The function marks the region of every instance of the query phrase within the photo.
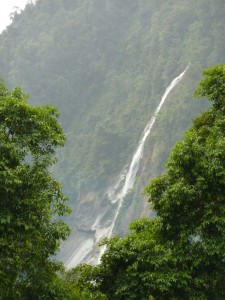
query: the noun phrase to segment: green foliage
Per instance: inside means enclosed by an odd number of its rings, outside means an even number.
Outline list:
[[[124,208],[125,217],[118,217],[120,235],[124,233],[128,220],[139,217],[143,209],[143,200],[140,195],[149,178],[159,175],[174,143],[181,138],[195,115],[207,107],[204,101],[189,101],[199,79],[201,69],[224,62],[224,21],[225,9],[223,0],[214,1],[210,0],[170,0],[166,1],[152,0],[73,0],[38,0],[35,5],[29,3],[21,14],[15,15],[13,24],[0,35],[0,76],[5,77],[8,87],[18,84],[32,96],[30,102],[37,104],[47,103],[58,107],[61,113],[61,123],[68,137],[67,145],[58,153],[59,161],[53,170],[56,177],[60,179],[76,213],[68,221],[73,229],[77,227],[84,227],[81,220],[86,219],[92,225],[102,207],[111,206],[104,199],[105,192],[128,162],[134,152],[142,131],[152,114],[169,82],[182,71],[190,61],[191,66],[180,83],[169,96],[146,143],[144,155],[141,164],[141,171],[136,181],[129,207]],[[89,212],[90,203],[92,208],[92,216],[84,215],[84,211]]]
[[[205,61],[211,64],[223,59],[223,45],[220,41],[223,27],[218,25],[223,19],[224,4],[219,0],[216,5],[211,5],[211,1],[166,1],[148,1],[144,0],[122,2],[113,0],[100,2],[87,0],[83,1],[58,0],[53,3],[49,0],[40,0],[35,5],[29,4],[21,14],[16,16],[13,24],[0,37],[0,70],[3,76],[11,86],[18,83],[32,95],[32,101],[39,104],[42,98],[58,107],[62,113],[62,122],[70,140],[61,154],[62,163],[57,166],[57,173],[63,178],[63,183],[71,197],[78,192],[80,186],[104,187],[112,176],[118,175],[134,150],[141,132],[160,98],[163,90],[171,79],[190,61],[195,69],[192,76],[196,78],[201,67],[205,65]],[[185,128],[184,113],[190,120],[198,108],[193,102],[191,106],[183,101],[184,104],[179,104],[180,117],[177,116],[177,124],[169,124],[178,136]],[[188,87],[193,91],[193,83],[189,82]],[[209,13],[212,21],[207,22]],[[183,100],[187,100],[189,96],[184,96]],[[170,143],[170,138],[164,142]],[[165,144],[165,149],[170,148]],[[213,58],[209,58],[209,52]]]
[[[60,240],[64,239],[68,236],[69,230],[67,226],[59,217],[66,214],[71,210],[65,205],[66,198],[63,194],[60,184],[52,178],[49,168],[55,161],[55,151],[58,146],[63,146],[65,137],[57,120],[58,114],[55,108],[49,106],[33,107],[27,103],[27,97],[20,88],[16,88],[12,91],[7,90],[2,80],[0,86],[0,154],[1,158],[0,165],[0,195],[1,201],[0,208],[0,299],[44,299],[44,297],[55,299],[57,276],[55,272],[60,269],[60,265],[49,258],[58,250]]]
[[[153,295],[157,299],[190,299],[184,295],[187,290],[187,283],[191,283],[192,279],[189,270],[182,270],[177,267],[180,262],[179,256],[174,256],[174,251],[178,254],[177,250],[173,243],[168,242],[164,243],[161,236],[160,229],[160,225],[157,220],[152,220],[142,219],[136,222],[130,224],[131,233],[124,238],[112,238],[107,243],[108,249],[102,257],[101,265],[96,267],[92,267],[90,274],[80,274],[81,278],[91,291],[98,289],[110,299],[137,299],[145,300],[152,299]]]
[[[87,265],[81,265],[74,269],[72,269],[67,271],[64,276],[64,280],[72,286],[74,290],[78,291],[80,296],[83,297],[80,299],[89,300],[107,300],[108,298],[103,294],[99,291],[96,284],[92,282],[90,282],[90,278],[94,279],[97,272],[94,270],[99,268],[98,267],[94,267]]]
[[[224,65],[220,65],[210,69],[208,69],[203,72],[204,77],[206,78],[204,80],[200,82],[200,86],[199,87],[195,92],[195,96],[200,97],[206,97],[210,100],[214,102],[214,106],[219,109],[220,108],[221,110],[224,106],[225,92],[225,69]]]
[[[225,153],[225,124],[224,93],[225,77],[222,75],[225,65],[215,67],[204,72],[205,77],[196,93],[201,97],[205,96],[214,101],[213,106],[203,113],[194,121],[194,125],[186,132],[184,140],[177,143],[172,151],[164,174],[153,180],[146,190],[150,197],[149,199],[156,213],[156,218],[152,220],[142,219],[130,225],[131,233],[124,238],[113,238],[105,242],[109,249],[104,254],[100,265],[90,269],[88,276],[81,274],[81,280],[85,278],[86,284],[90,290],[97,288],[110,299],[148,299],[152,297],[156,299],[224,299],[225,295],[224,281],[225,275],[225,263],[224,259],[225,247],[224,229],[225,225],[225,165],[224,161]]]
[[[201,83],[195,94],[201,97],[205,97],[214,102],[212,108],[209,109],[194,121],[194,126],[187,131],[185,136],[185,140],[177,144],[172,152],[169,160],[167,164],[167,173],[153,181],[147,190],[150,195],[150,199],[160,221],[162,234],[165,239],[175,241],[184,252],[183,265],[188,263],[195,289],[201,291],[203,299],[223,299],[225,291],[223,287],[224,269],[224,257],[225,245],[224,234],[225,206],[223,193],[225,180],[224,149],[225,144],[224,125],[224,98],[225,100],[224,89],[225,79],[224,74],[224,65],[203,71],[205,78]]]

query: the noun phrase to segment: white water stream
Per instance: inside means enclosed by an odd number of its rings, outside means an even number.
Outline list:
[[[119,180],[111,191],[109,191],[108,196],[112,203],[119,201],[118,207],[114,218],[110,226],[104,229],[104,236],[101,236],[101,234],[98,234],[98,239],[105,237],[111,238],[113,230],[123,202],[125,196],[129,190],[133,188],[137,172],[138,172],[140,161],[143,155],[144,145],[147,138],[151,131],[156,120],[157,116],[161,109],[167,97],[172,90],[180,81],[188,69],[190,65],[188,65],[182,73],[174,79],[166,89],[157,108],[156,109],[152,117],[146,126],[143,132],[137,148],[132,158],[132,160],[129,166],[128,173],[127,170],[123,171],[119,179]],[[104,245],[100,251],[99,256],[96,263],[100,263],[101,256],[102,256],[106,249]],[[124,184],[122,187],[118,193],[118,187],[120,187],[123,180],[124,180]]]
[[[152,117],[146,126],[143,132],[137,148],[132,158],[130,165],[125,166],[116,184],[109,189],[106,195],[106,197],[113,205],[118,202],[117,207],[115,207],[115,214],[112,220],[107,219],[107,223],[105,220],[105,216],[112,207],[108,207],[105,211],[100,213],[91,227],[92,237],[84,239],[78,248],[73,252],[69,258],[65,263],[66,268],[71,268],[88,259],[90,263],[95,264],[99,264],[102,256],[106,250],[106,246],[102,246],[96,254],[94,249],[103,238],[110,238],[112,235],[116,221],[120,212],[125,196],[131,188],[132,189],[134,184],[139,167],[140,161],[143,155],[144,145],[147,138],[151,131],[156,120],[157,116],[161,109],[167,97],[172,90],[180,81],[188,69],[190,65],[188,65],[182,73],[174,79],[166,89],[162,97],[160,102],[155,111]],[[95,253],[93,257],[92,253]]]

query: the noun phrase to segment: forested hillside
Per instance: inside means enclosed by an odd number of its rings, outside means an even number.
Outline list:
[[[185,133],[184,139],[176,143],[170,154],[166,167],[166,172],[160,176],[152,180],[146,191],[149,196],[149,200],[156,213],[155,218],[150,220],[143,218],[130,224],[130,233],[123,238],[114,237],[104,242],[108,247],[101,259],[101,263],[97,266],[81,265],[67,272],[67,280],[80,290],[85,290],[93,294],[102,292],[103,299],[128,300],[158,300],[200,299],[204,300],[215,299],[221,300],[225,298],[225,288],[224,284],[225,268],[224,254],[225,250],[225,239],[224,235],[225,221],[225,199],[224,195],[225,181],[225,167],[224,163],[225,147],[224,129],[225,95],[225,65],[221,65],[203,71],[204,78],[195,92],[196,97],[206,97],[213,105],[194,119],[193,124]]]
[[[93,248],[95,235],[93,227],[98,217],[103,215],[101,227],[111,219],[115,209],[105,196],[109,187],[115,183],[125,165],[129,163],[145,126],[151,117],[169,83],[190,63],[190,67],[182,80],[169,96],[148,139],[134,188],[127,196],[121,209],[116,226],[116,234],[124,234],[131,220],[149,212],[141,194],[151,178],[162,173],[171,148],[175,142],[182,137],[192,118],[207,105],[204,101],[194,101],[191,96],[199,80],[202,69],[223,63],[225,54],[224,33],[224,23],[225,7],[223,0],[166,0],[46,0],[37,0],[36,4],[29,3],[21,14],[15,14],[13,23],[0,36],[0,77],[4,78],[8,87],[19,85],[30,95],[31,102],[37,104],[50,104],[58,107],[61,114],[60,120],[67,136],[67,145],[58,154],[59,160],[57,166],[53,171],[56,177],[62,182],[65,194],[69,196],[73,214],[66,220],[72,228],[71,238],[62,251],[63,261],[70,261],[73,254],[87,239]]]

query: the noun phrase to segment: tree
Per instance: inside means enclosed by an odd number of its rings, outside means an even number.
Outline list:
[[[56,162],[55,155],[56,148],[64,145],[65,137],[57,120],[58,114],[56,109],[49,106],[35,107],[28,104],[27,97],[20,88],[16,88],[12,91],[7,90],[2,80],[0,86],[0,204],[0,299],[43,299],[43,295],[49,299],[55,299],[59,280],[55,272],[60,269],[60,265],[51,258],[56,252],[59,246],[60,240],[65,239],[70,231],[67,226],[59,217],[69,212],[69,208],[65,204],[66,198],[63,194],[60,184],[52,178],[49,167]]]
[[[152,181],[146,189],[156,215],[155,220],[141,220],[131,225],[131,233],[124,238],[113,238],[106,242],[108,249],[103,256],[101,264],[91,269],[88,274],[84,272],[78,282],[84,278],[89,285],[89,289],[97,289],[107,295],[109,299],[141,299],[146,300],[150,297],[157,299],[225,299],[225,293],[224,281],[225,275],[225,195],[225,65],[203,71],[204,77],[195,93],[196,97],[207,97],[214,104],[193,121],[193,125],[185,134],[184,140],[177,143],[172,151],[167,164],[165,173]]]
[[[199,87],[194,94],[198,97],[206,97],[213,102],[212,107],[195,119],[193,127],[186,132],[185,139],[177,144],[172,152],[169,160],[167,164],[167,170],[166,174],[154,180],[147,189],[161,224],[161,233],[165,240],[176,242],[179,248],[179,252],[183,258],[181,262],[184,267],[188,268],[192,279],[191,286],[192,290],[199,291],[199,295],[204,299],[223,299],[225,295],[224,283],[225,273],[225,263],[224,259],[225,247],[225,200],[224,196],[225,186],[225,165],[224,161],[225,153],[225,124],[224,120],[225,112],[225,66],[223,65],[204,71],[205,79],[201,81]]]

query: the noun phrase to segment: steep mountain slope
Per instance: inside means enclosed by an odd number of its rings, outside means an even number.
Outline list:
[[[129,163],[138,143],[141,133],[158,104],[165,89],[174,77],[181,73],[187,64],[191,62],[191,66],[180,84],[172,92],[168,98],[146,143],[144,154],[136,180],[134,188],[125,199],[116,223],[115,232],[121,235],[125,233],[129,221],[143,214],[149,214],[142,193],[150,178],[161,173],[169,152],[175,141],[180,138],[197,112],[205,108],[205,102],[190,100],[203,68],[224,62],[224,20],[225,6],[223,1],[203,0],[170,0],[166,1],[158,0],[123,0],[38,0],[35,5],[29,4],[20,15],[15,15],[13,24],[0,37],[0,76],[5,78],[9,87],[19,85],[30,95],[33,103],[42,104],[47,103],[58,107],[61,114],[61,121],[68,138],[67,146],[60,152],[58,166],[53,171],[63,184],[64,190],[70,198],[74,212],[67,221],[72,228],[71,238],[63,247],[61,258],[65,261],[78,261],[82,255],[73,260],[74,252],[87,253],[93,246],[96,226],[101,215],[105,213],[103,222],[106,226],[115,213],[116,206],[111,204],[106,196],[107,189],[116,183],[125,165]]]

